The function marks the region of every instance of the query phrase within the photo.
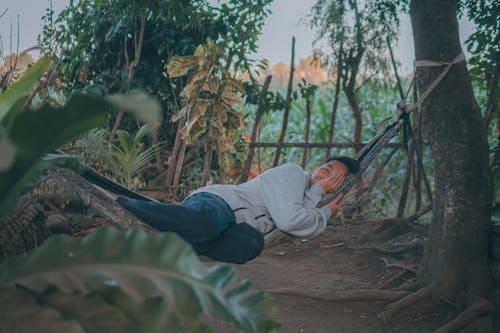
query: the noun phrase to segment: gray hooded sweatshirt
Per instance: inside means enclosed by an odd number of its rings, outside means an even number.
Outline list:
[[[331,212],[328,206],[316,208],[325,193],[322,187],[317,183],[309,187],[310,174],[306,173],[299,165],[287,164],[269,170],[256,178],[239,185],[212,185],[201,188],[193,193],[206,192],[216,194],[226,201],[235,214],[236,223],[246,222],[264,234],[268,233],[277,228],[285,232],[298,237],[309,237],[317,235],[325,229]]]

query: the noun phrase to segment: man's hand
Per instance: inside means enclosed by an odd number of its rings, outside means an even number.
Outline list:
[[[343,194],[340,194],[334,198],[329,204],[328,202],[328,207],[329,207],[332,214],[332,217],[337,215],[342,205]]]
[[[330,193],[338,189],[342,184],[346,177],[347,176],[342,173],[338,172],[336,172],[330,176],[320,179],[318,182],[321,186],[324,189],[325,193]]]

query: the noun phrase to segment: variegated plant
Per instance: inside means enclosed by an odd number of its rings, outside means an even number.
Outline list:
[[[183,56],[173,58],[166,67],[168,75],[173,78],[185,75],[188,71],[194,70],[181,95],[186,101],[185,106],[173,118],[173,122],[184,118],[183,139],[188,143],[193,142],[203,134],[208,133],[210,140],[215,143],[220,165],[226,171],[232,170],[234,159],[231,153],[235,152],[234,144],[237,139],[237,130],[241,123],[241,113],[233,108],[234,105],[242,103],[242,98],[237,94],[243,92],[243,85],[238,81],[231,78],[223,67],[220,61],[224,53],[210,38],[206,44],[198,46],[193,56]]]

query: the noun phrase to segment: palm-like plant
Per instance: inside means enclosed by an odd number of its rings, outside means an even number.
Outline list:
[[[130,189],[133,185],[132,180],[155,158],[155,148],[159,145],[154,145],[144,150],[144,146],[142,140],[147,134],[151,132],[151,128],[146,124],[141,127],[133,137],[131,134],[126,131],[121,130],[117,131],[117,135],[120,145],[110,144],[110,164],[111,170],[116,176],[122,180],[125,185]]]

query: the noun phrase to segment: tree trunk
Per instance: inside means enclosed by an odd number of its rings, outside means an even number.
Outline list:
[[[349,104],[352,110],[355,121],[354,144],[359,144],[362,142],[362,138],[361,138],[363,122],[362,121],[361,108],[357,99],[354,89],[344,89],[345,94],[347,98]],[[360,150],[360,148],[356,148],[356,152]]]
[[[423,127],[427,132],[435,168],[435,186],[436,190],[428,241],[417,279],[417,284],[437,286],[433,290],[433,294],[446,298],[461,306],[469,306],[482,297],[486,296],[490,285],[490,272],[488,268],[488,232],[490,225],[491,183],[488,162],[488,148],[486,127],[475,99],[465,61],[453,66],[448,73],[425,100],[423,104]],[[410,4],[416,57],[417,60],[450,61],[462,52],[459,39],[456,0],[412,0]],[[420,92],[426,89],[445,67],[419,67],[417,71],[417,82]]]
[[[0,259],[21,254],[34,248],[42,243],[53,233],[65,233],[75,235],[84,234],[103,224],[111,225],[119,230],[123,231],[132,228],[139,228],[149,231],[154,231],[151,227],[139,220],[134,216],[93,186],[83,178],[72,170],[55,168],[49,171],[47,175],[37,185],[32,192],[21,197],[16,207],[5,216],[0,217]]]

